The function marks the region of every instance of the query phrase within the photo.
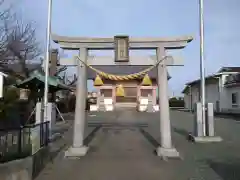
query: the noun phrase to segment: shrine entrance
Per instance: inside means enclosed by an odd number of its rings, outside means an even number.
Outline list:
[[[181,59],[174,58],[166,55],[166,50],[171,49],[183,49],[192,39],[192,37],[164,38],[136,38],[125,36],[116,36],[113,38],[108,38],[66,37],[53,35],[52,39],[56,43],[60,44],[61,48],[68,50],[79,50],[79,56],[69,59],[63,59],[59,61],[63,65],[72,65],[78,67],[78,75],[76,97],[76,106],[74,124],[73,145],[65,153],[65,157],[77,157],[84,156],[87,152],[89,148],[83,145],[86,116],[85,112],[87,92],[87,79],[94,79],[96,87],[98,87],[98,96],[95,110],[102,111],[114,110],[114,106],[117,102],[132,101],[136,100],[136,87],[137,89],[137,102],[140,111],[145,109],[148,112],[160,111],[159,115],[161,144],[157,149],[158,156],[173,157],[179,157],[179,153],[174,147],[172,143],[168,94],[168,77],[167,66],[183,66]],[[92,49],[115,49],[115,57],[104,57],[88,56],[88,50]],[[156,56],[135,57],[129,56],[129,49],[152,49],[156,50]],[[138,82],[137,86],[127,86],[124,82],[132,82],[134,81]],[[159,102],[156,108],[156,88],[158,87]],[[115,82],[110,84],[107,82]],[[108,97],[105,98],[105,93]],[[129,88],[134,87],[134,89]]]
[[[150,66],[137,66],[122,65],[118,66],[111,66],[111,68],[105,68],[105,72],[111,72],[110,76],[109,73],[102,77],[100,73],[96,78],[93,78],[95,87],[99,93],[98,99],[100,98],[104,99],[101,101],[100,99],[99,103],[103,102],[107,106],[113,105],[111,108],[106,107],[105,110],[110,110],[129,108],[133,108],[138,111],[138,105],[140,101],[141,96],[141,92],[147,89],[150,90],[145,98],[152,97],[154,103],[153,106],[157,106],[156,101],[157,96],[154,90],[157,86],[157,69],[155,68],[152,69],[146,74],[139,75],[139,72],[146,70]],[[91,110],[99,111],[100,104],[92,105],[91,104],[90,111]],[[118,76],[112,75],[113,72],[118,73]],[[100,65],[98,69],[102,68]],[[126,75],[128,72],[130,75]],[[135,72],[131,74],[130,72]],[[95,107],[96,108],[91,108],[91,107]]]
[[[125,95],[123,96],[116,96],[116,103],[136,103],[137,101],[137,87],[124,85],[123,86],[125,93]],[[116,88],[115,91],[117,90]]]

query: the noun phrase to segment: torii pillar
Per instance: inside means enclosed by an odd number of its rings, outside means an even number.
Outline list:
[[[75,116],[74,120],[73,139],[73,144],[65,153],[65,157],[79,157],[83,156],[87,153],[88,149],[89,148],[84,145],[84,132],[86,125],[86,112],[85,112],[87,93],[87,68],[82,62],[78,61],[77,60],[78,66],[77,64],[78,74],[77,84],[76,95]],[[87,62],[88,52],[87,48],[83,47],[79,49],[80,53],[79,55],[81,60],[85,62],[86,63]]]
[[[194,39],[190,36],[175,38],[129,38],[129,41],[119,45],[124,49],[127,49],[125,53],[130,49],[156,49],[156,57],[149,57],[141,59],[137,58],[129,57],[123,59],[123,62],[116,62],[112,57],[104,59],[101,59],[102,61],[97,60],[97,58],[88,57],[87,53],[89,49],[114,49],[115,45],[114,38],[97,38],[75,37],[68,37],[53,35],[53,41],[60,44],[62,49],[74,50],[80,50],[80,59],[90,65],[96,66],[101,65],[121,65],[121,63],[126,65],[140,65],[151,66],[166,56],[165,50],[170,49],[181,49]],[[158,66],[158,76],[159,98],[159,104],[160,108],[159,115],[160,127],[161,145],[157,149],[158,156],[167,157],[178,157],[179,155],[178,151],[173,147],[172,143],[171,132],[170,117],[168,95],[168,87],[167,66],[182,66],[183,64],[181,60],[170,57],[163,60]],[[74,157],[84,156],[87,152],[88,148],[84,146],[83,142],[84,138],[84,132],[86,121],[85,109],[87,93],[86,91],[87,85],[87,73],[85,65],[81,65],[79,61],[67,59],[65,64],[60,62],[63,65],[78,65],[78,76],[76,100],[76,105],[74,125],[73,144],[64,155]],[[125,47],[127,44],[129,47]]]
[[[159,103],[160,123],[161,144],[161,146],[157,148],[157,154],[158,156],[167,157],[179,157],[179,152],[173,147],[172,142],[171,134],[170,113],[169,109],[168,90],[168,85],[167,68],[165,60],[158,65],[158,83]],[[164,57],[166,56],[165,53],[165,48],[163,47],[158,47],[157,50],[157,59],[160,60]]]

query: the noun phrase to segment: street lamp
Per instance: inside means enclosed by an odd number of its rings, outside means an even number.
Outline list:
[[[207,135],[206,134],[206,128],[205,111],[205,75],[204,58],[204,24],[203,7],[203,0],[199,0],[199,9],[200,27],[200,67],[201,85],[201,94],[202,116],[203,132],[203,136]]]
[[[47,39],[45,61],[45,65],[44,69],[45,73],[44,92],[44,121],[47,121],[48,119],[47,109],[48,101],[48,84],[49,68],[50,54],[50,50],[51,28],[51,23],[52,7],[52,0],[48,0],[48,8],[47,25]]]

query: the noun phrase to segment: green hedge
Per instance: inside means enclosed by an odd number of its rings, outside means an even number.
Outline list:
[[[172,107],[184,107],[184,100],[182,99],[172,98],[170,99],[169,100],[169,106]]]

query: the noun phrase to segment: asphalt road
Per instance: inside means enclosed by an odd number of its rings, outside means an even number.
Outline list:
[[[56,148],[61,147],[53,162],[50,162],[37,178],[37,180],[75,180],[79,179],[84,180],[150,180],[224,180],[240,180],[240,142],[239,138],[240,132],[240,123],[231,119],[225,118],[216,118],[215,122],[216,128],[216,134],[223,138],[223,142],[219,143],[201,144],[196,144],[188,141],[186,137],[188,133],[192,131],[193,127],[193,115],[187,112],[171,111],[172,136],[173,144],[180,153],[182,159],[170,159],[166,161],[156,156],[155,149],[160,145],[160,136],[159,113],[140,113],[132,111],[125,111],[123,112],[97,113],[90,113],[88,116],[88,126],[86,129],[86,137],[85,142],[90,148],[87,155],[78,160],[64,159],[64,151],[71,145],[72,137],[72,116],[68,117],[67,131],[62,132],[65,136],[58,141]]]

